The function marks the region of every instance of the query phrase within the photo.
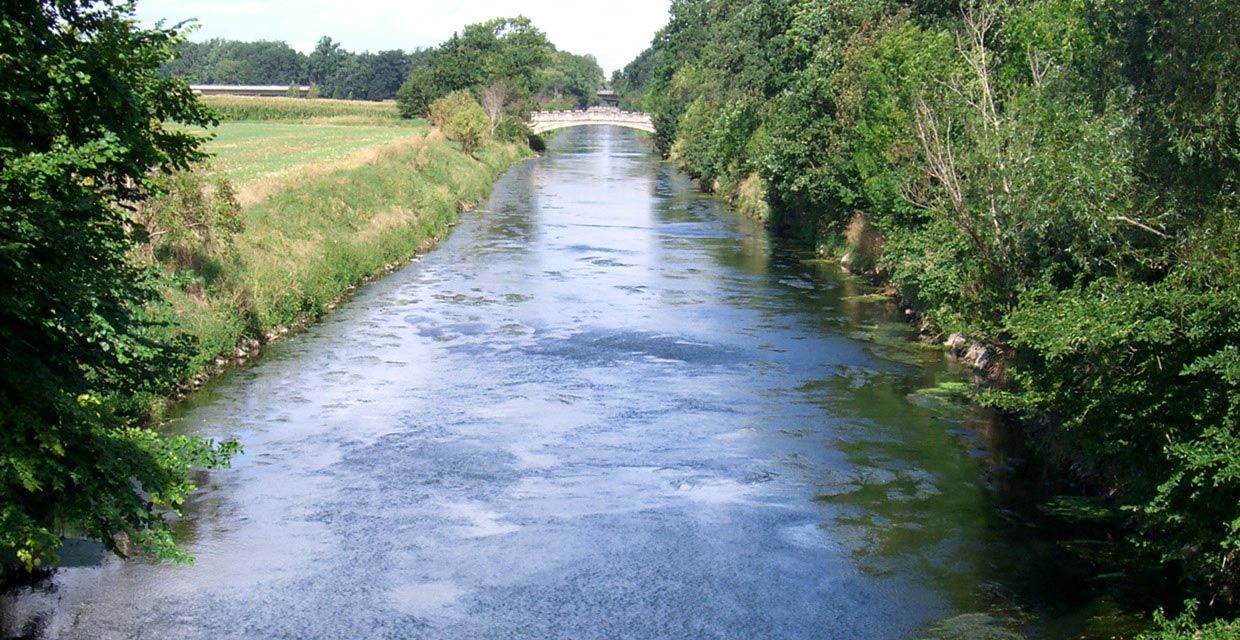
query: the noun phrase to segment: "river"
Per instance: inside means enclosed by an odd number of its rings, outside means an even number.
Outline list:
[[[51,582],[8,601],[9,614],[39,638],[789,638],[896,639],[968,628],[998,639],[1000,617],[1041,637],[1056,637],[1053,608],[1031,594],[1039,568],[1003,527],[996,493],[1012,465],[991,415],[955,399],[953,384],[967,379],[939,350],[918,344],[890,306],[867,296],[864,284],[731,212],[663,162],[631,131],[601,126],[564,131],[545,156],[511,168],[492,195],[425,258],[365,288],[318,325],[280,343],[198,395],[169,428],[240,439],[246,450],[231,469],[207,472],[177,531],[197,563],[175,567],[75,552]]]

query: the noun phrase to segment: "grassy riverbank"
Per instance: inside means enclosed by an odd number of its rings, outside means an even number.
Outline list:
[[[247,355],[258,345],[325,313],[356,284],[405,262],[437,241],[462,211],[485,197],[499,174],[528,153],[522,145],[485,144],[471,155],[424,123],[356,119],[358,114],[316,115],[293,100],[247,100],[245,114],[257,111],[286,114],[285,120],[224,120],[207,148],[215,157],[193,177],[172,181],[170,195],[158,201],[151,219],[201,221],[206,233],[189,223],[190,230],[156,228],[150,252],[168,271],[164,310],[175,328],[169,329],[194,345],[187,367],[176,372],[179,380],[201,380],[215,368]]]

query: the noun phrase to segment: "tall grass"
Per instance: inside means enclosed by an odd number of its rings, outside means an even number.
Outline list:
[[[234,240],[233,253],[211,285],[203,289],[169,289],[168,300],[179,320],[179,330],[196,338],[199,348],[191,368],[202,371],[247,338],[258,339],[322,314],[352,286],[424,250],[445,232],[464,204],[482,200],[502,171],[529,152],[522,146],[492,144],[470,157],[437,132],[428,132],[383,146],[361,163],[326,172],[310,171],[290,179],[283,188],[245,209],[246,227]]]
[[[295,98],[213,95],[201,97],[201,101],[219,113],[223,120],[266,120],[299,121],[330,120],[338,124],[369,124],[377,122],[392,124],[411,121],[401,121],[394,101],[378,102],[326,99],[305,99]]]
[[[258,204],[249,211],[250,232],[243,237],[238,249],[246,280],[232,285],[246,288],[261,329],[294,321],[300,314],[317,314],[346,288],[391,263],[408,258],[428,240],[443,233],[464,202],[478,201],[487,193],[496,175],[516,156],[508,155],[495,165],[482,164],[459,151],[436,134],[413,141],[388,145],[373,163],[309,179]]]

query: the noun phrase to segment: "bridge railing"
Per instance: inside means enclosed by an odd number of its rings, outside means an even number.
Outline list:
[[[624,111],[614,107],[595,107],[585,110],[564,110],[535,112],[531,113],[529,123],[536,132],[580,124],[618,124],[650,131],[654,130],[652,117],[647,113]]]
[[[531,121],[537,122],[544,121],[612,121],[616,120],[637,121],[649,121],[651,118],[649,114],[625,111],[577,110],[562,110],[558,111],[544,111],[531,113]]]

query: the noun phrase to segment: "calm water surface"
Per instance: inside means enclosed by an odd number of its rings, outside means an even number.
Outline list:
[[[198,563],[189,568],[110,558],[60,570],[52,583],[10,603],[10,615],[46,638],[803,638],[886,639],[917,637],[940,620],[985,628],[997,610],[1026,611],[1034,634],[1050,633],[1020,590],[1030,573],[1025,552],[997,532],[993,486],[1007,464],[992,442],[990,417],[928,389],[963,377],[938,350],[917,345],[885,305],[863,299],[864,287],[795,247],[780,246],[656,159],[631,131],[597,128],[570,130],[557,137],[548,155],[510,169],[487,202],[425,259],[367,288],[317,327],[288,340],[202,394],[174,427],[217,437],[238,436],[247,450],[231,469],[210,473],[178,528]]]

